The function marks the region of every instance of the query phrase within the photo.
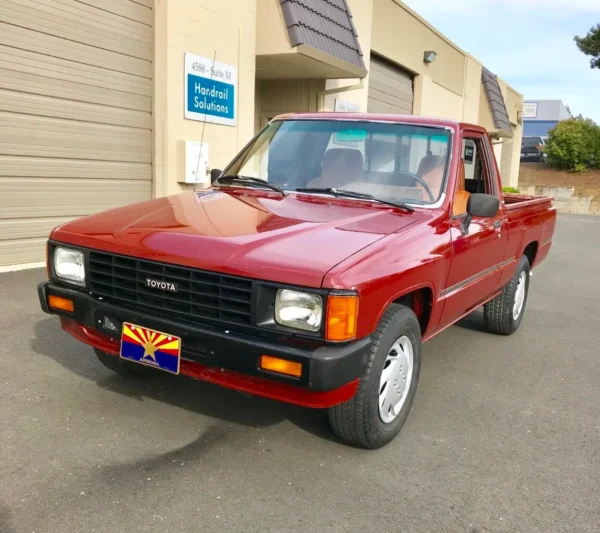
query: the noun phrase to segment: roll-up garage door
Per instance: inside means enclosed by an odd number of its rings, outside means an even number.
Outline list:
[[[44,259],[46,238],[51,228],[74,218],[128,203],[149,199],[152,193],[153,0],[0,0],[0,266],[37,262]]]
[[[413,104],[413,82],[411,74],[380,57],[375,55],[371,55],[369,79],[368,112],[375,113],[412,114]]]

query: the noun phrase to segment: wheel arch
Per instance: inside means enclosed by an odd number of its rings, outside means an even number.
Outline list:
[[[528,258],[530,266],[533,267],[534,263],[536,259],[539,247],[538,241],[533,241],[528,244],[525,247],[522,255],[524,255]]]
[[[424,282],[404,289],[400,292],[392,296],[381,311],[377,321],[378,322],[386,311],[393,305],[403,305],[413,310],[419,321],[423,338],[430,324],[434,306],[434,285],[430,282]]]

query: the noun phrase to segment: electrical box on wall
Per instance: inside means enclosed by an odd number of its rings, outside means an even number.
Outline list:
[[[178,181],[188,184],[193,184],[210,185],[208,147],[208,143],[204,142],[202,143],[194,141],[180,141],[183,154],[184,169],[183,176],[180,171],[180,176]]]

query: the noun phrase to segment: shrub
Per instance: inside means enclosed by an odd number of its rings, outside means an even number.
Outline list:
[[[518,194],[520,193],[520,190],[518,189],[519,188],[506,186],[502,188],[503,192],[507,193]]]
[[[577,172],[584,171],[589,167],[600,164],[600,128],[591,120],[578,117],[559,122],[549,133],[549,137],[543,151],[548,155],[548,164],[553,167]]]

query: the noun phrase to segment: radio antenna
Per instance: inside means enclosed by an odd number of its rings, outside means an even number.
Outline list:
[[[194,192],[198,191],[197,190],[198,180],[198,174],[200,162],[202,154],[204,134],[207,120],[207,115],[205,112],[204,117],[203,124],[200,143],[199,152],[197,162],[197,166],[195,174]],[[210,81],[213,81],[215,63],[216,59],[216,49],[214,52],[212,65],[211,70]]]

